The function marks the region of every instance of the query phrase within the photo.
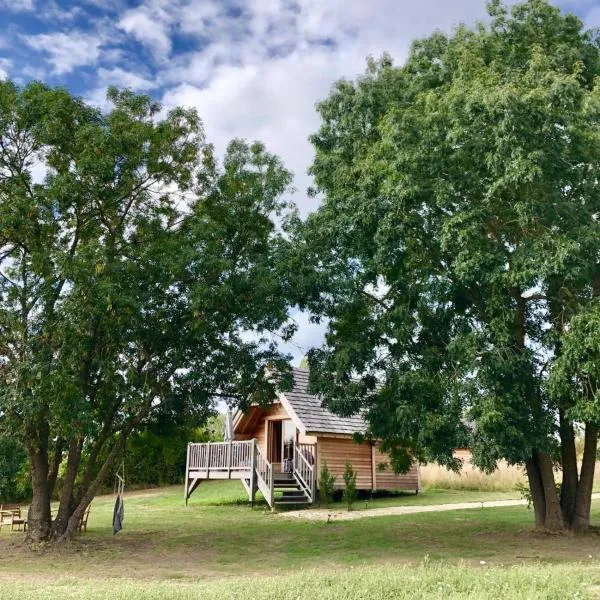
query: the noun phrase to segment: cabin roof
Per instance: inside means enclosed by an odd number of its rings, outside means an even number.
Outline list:
[[[365,433],[367,428],[365,421],[360,414],[349,417],[338,416],[323,406],[323,399],[308,392],[308,383],[309,373],[307,369],[293,368],[293,387],[288,391],[278,393],[278,400],[274,404],[281,404],[285,411],[303,434],[316,435],[323,434],[348,436],[357,433]],[[233,421],[234,431],[238,434],[251,434],[266,411],[265,407],[253,405],[244,413],[238,410],[234,416]]]
[[[323,433],[351,435],[355,433],[364,433],[366,429],[366,423],[360,414],[349,417],[338,416],[323,406],[322,399],[318,396],[308,393],[308,381],[309,373],[307,369],[293,368],[293,386],[291,390],[283,392],[279,395],[284,406],[288,404],[296,419],[305,433]]]

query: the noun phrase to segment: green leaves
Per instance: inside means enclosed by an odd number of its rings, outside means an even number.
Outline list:
[[[343,413],[365,411],[372,434],[400,458],[410,449],[419,459],[434,459],[453,467],[452,451],[469,432],[478,464],[490,471],[500,458],[522,463],[534,448],[553,450],[558,404],[573,403],[572,418],[596,418],[587,401],[585,414],[574,410],[581,402],[581,359],[568,335],[570,320],[587,309],[599,291],[592,285],[598,269],[600,196],[595,174],[600,166],[600,120],[596,109],[600,52],[592,34],[583,31],[581,22],[541,0],[530,0],[509,9],[499,2],[490,3],[491,22],[471,29],[461,25],[451,37],[439,33],[414,43],[405,65],[393,67],[388,57],[369,64],[366,74],[354,82],[340,82],[319,108],[323,124],[312,139],[317,154],[311,170],[325,199],[319,210],[296,228],[298,271],[304,273],[300,304],[330,322],[325,347],[310,354],[313,391],[322,393],[331,407]],[[546,384],[549,371],[560,382],[568,381],[569,395],[558,398]]]
[[[218,395],[235,405],[273,399],[277,382],[264,375],[266,365],[279,366],[284,374],[286,360],[273,345],[260,343],[266,333],[288,325],[286,297],[280,280],[278,262],[282,240],[272,219],[289,211],[282,198],[292,179],[278,158],[268,153],[262,144],[233,140],[220,166],[206,142],[198,113],[177,107],[161,118],[160,106],[146,96],[110,89],[111,110],[103,115],[62,90],[33,83],[24,88],[0,81],[0,393],[0,430],[23,440],[31,452],[42,452],[52,438],[77,439],[91,456],[109,456],[109,450],[93,451],[157,418],[202,421],[213,409]],[[32,168],[37,162],[46,170],[43,183],[32,184]]]

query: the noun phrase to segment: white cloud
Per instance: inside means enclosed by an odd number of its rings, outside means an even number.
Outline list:
[[[86,94],[86,100],[91,104],[103,110],[109,110],[112,105],[106,100],[108,86],[114,85],[120,88],[127,88],[139,93],[147,92],[157,87],[157,84],[150,79],[148,79],[139,74],[124,70],[118,67],[110,69],[102,68],[98,69],[98,77],[97,81],[98,85],[92,90]]]
[[[127,11],[123,14],[118,24],[119,28],[131,35],[151,51],[155,59],[161,61],[166,59],[170,55],[171,47],[170,26],[173,21],[168,3],[163,6],[161,1],[147,3]],[[176,7],[172,5],[173,13]]]
[[[47,60],[53,67],[53,72],[58,75],[70,73],[77,67],[95,64],[99,60],[101,46],[103,42],[102,37],[96,34],[89,34],[77,31],[72,31],[68,33],[61,32],[33,35],[24,37],[27,44],[32,48],[47,55]]]
[[[9,10],[15,12],[28,12],[33,11],[34,7],[34,0],[0,0],[0,8]]]
[[[180,104],[197,107],[205,123],[208,137],[221,151],[232,136],[263,140],[270,150],[279,154],[295,175],[296,201],[303,215],[315,208],[318,200],[306,198],[305,190],[311,182],[306,173],[314,152],[307,138],[320,126],[314,103],[327,96],[332,84],[341,77],[353,78],[364,71],[366,56],[378,56],[388,50],[399,63],[405,58],[411,41],[439,29],[449,30],[461,20],[472,21],[485,17],[485,3],[481,0],[458,0],[440,5],[439,0],[423,0],[419,3],[382,0],[367,2],[340,0],[302,0],[295,4],[282,0],[247,0],[242,16],[234,17],[223,11],[221,3],[202,2],[203,12],[194,17],[189,4],[183,11],[189,16],[181,26],[188,33],[209,41],[198,51],[177,57],[160,76],[165,83],[172,83],[162,99],[168,106]]]
[[[98,81],[104,86],[114,85],[121,88],[128,88],[136,92],[147,91],[155,87],[155,83],[139,74],[127,71],[119,67],[115,67],[111,69],[101,68],[97,71]]]
[[[4,80],[9,78],[9,70],[12,64],[10,60],[5,58],[0,58],[0,80]]]

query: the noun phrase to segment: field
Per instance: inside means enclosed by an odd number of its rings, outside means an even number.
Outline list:
[[[271,513],[264,505],[248,506],[239,481],[203,483],[185,509],[180,487],[133,493],[126,498],[125,529],[115,537],[110,530],[113,499],[105,496],[94,500],[88,532],[70,546],[59,550],[25,548],[20,534],[0,533],[0,599],[45,598],[240,598],[313,598],[480,598],[600,598],[600,537],[593,533],[577,539],[567,536],[549,536],[532,532],[532,512],[523,506],[370,518],[332,523],[289,519],[285,514]],[[476,497],[481,500],[498,498],[498,492],[458,492],[454,490],[427,490],[422,494],[375,500],[367,506],[453,502]],[[600,502],[594,508],[594,519],[600,522]]]

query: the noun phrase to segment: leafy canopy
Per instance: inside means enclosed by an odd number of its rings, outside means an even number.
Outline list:
[[[340,81],[318,108],[323,123],[312,139],[317,154],[311,170],[324,201],[318,211],[296,227],[297,268],[301,303],[317,317],[329,319],[325,346],[310,353],[312,388],[323,394],[333,409],[343,414],[366,410],[370,436],[383,439],[398,469],[407,469],[412,456],[457,467],[452,451],[470,436],[476,463],[491,470],[499,459],[522,464],[536,451],[555,453],[559,408],[584,402],[582,386],[568,399],[552,394],[546,381],[569,321],[591,304],[598,292],[600,194],[596,176],[600,162],[600,57],[597,38],[573,15],[564,15],[543,0],[529,0],[508,10],[498,1],[489,3],[490,22],[471,29],[461,25],[450,37],[440,33],[414,43],[405,65],[395,67],[388,56],[369,61],[366,74],[354,82]],[[586,410],[585,416],[598,424],[597,411]]]

